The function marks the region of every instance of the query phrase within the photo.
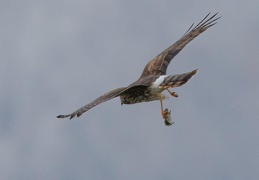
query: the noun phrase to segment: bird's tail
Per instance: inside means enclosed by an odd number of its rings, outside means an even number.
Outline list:
[[[165,77],[165,78],[161,84],[160,83],[160,87],[167,88],[171,88],[181,86],[184,84],[185,84],[197,73],[198,69],[194,70],[193,71],[182,74],[172,75]]]

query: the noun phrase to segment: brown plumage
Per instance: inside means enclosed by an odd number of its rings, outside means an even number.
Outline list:
[[[90,103],[86,105],[72,113],[67,115],[60,115],[56,117],[63,118],[70,117],[71,120],[75,116],[79,117],[85,112],[99,104],[114,98],[120,96],[121,100],[121,104],[132,104],[142,102],[146,102],[156,100],[160,100],[161,104],[161,111],[162,115],[165,120],[165,125],[171,125],[172,123],[166,120],[169,116],[168,111],[163,110],[162,103],[166,96],[162,94],[162,91],[167,90],[169,91],[171,95],[177,97],[177,94],[168,90],[170,88],[180,86],[188,82],[188,80],[196,74],[197,70],[192,71],[184,74],[174,75],[166,75],[166,71],[169,64],[172,59],[191,41],[200,34],[206,30],[210,27],[216,24],[216,21],[221,17],[216,17],[217,13],[210,17],[209,18],[210,12],[203,20],[194,27],[193,28],[193,24],[183,36],[179,40],[159,54],[155,58],[148,62],[143,71],[139,79],[127,87],[123,87],[115,89],[102,95]]]

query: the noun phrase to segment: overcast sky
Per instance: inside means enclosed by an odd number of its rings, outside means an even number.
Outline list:
[[[259,66],[259,2],[255,0],[242,1],[232,0],[208,1],[150,0],[127,1],[111,0],[107,1],[91,0],[54,0],[36,1],[0,0],[0,81],[1,85],[0,92],[0,179],[17,180],[39,179],[58,180],[83,179],[132,179],[151,180],[164,179],[199,180],[218,179],[253,180],[259,178],[259,100],[258,96],[259,84],[258,72]],[[170,98],[163,104],[171,110],[175,125],[166,128],[161,117],[159,101],[121,106],[119,98],[109,101],[70,121],[66,119],[57,119],[56,115],[70,113],[91,101],[100,95],[115,88],[129,85],[138,78],[147,62],[182,36],[193,22],[197,23],[205,17],[208,12],[218,13],[222,17],[217,24],[196,38],[181,51],[170,64],[167,73],[172,74],[184,73],[198,68],[199,72],[189,83],[173,90],[179,94],[179,98]]]

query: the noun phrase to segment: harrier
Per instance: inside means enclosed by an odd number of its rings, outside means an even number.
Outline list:
[[[197,73],[197,69],[183,74],[171,75],[166,75],[166,71],[169,64],[172,59],[192,40],[210,27],[216,24],[216,21],[221,17],[216,17],[218,13],[217,13],[210,17],[210,12],[203,20],[194,27],[193,28],[193,24],[187,31],[179,40],[169,47],[162,52],[153,59],[147,63],[141,75],[138,80],[126,87],[117,88],[102,95],[93,101],[70,114],[66,115],[60,115],[56,118],[63,118],[70,117],[70,119],[74,118],[75,116],[79,117],[85,112],[89,110],[99,104],[112,99],[116,97],[120,97],[121,104],[132,104],[157,100],[159,100],[161,104],[161,113],[164,120],[165,125],[168,126],[172,125],[173,123],[170,116],[171,112],[167,109],[163,109],[163,102],[161,102],[169,97],[161,93],[166,90],[174,97],[178,97],[177,92],[171,92],[169,88],[177,87],[181,86],[186,83]]]

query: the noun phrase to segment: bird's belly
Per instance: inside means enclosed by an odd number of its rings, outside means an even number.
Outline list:
[[[121,104],[133,104],[137,103],[146,102],[157,100],[161,99],[159,98],[161,97],[157,94],[151,94],[147,95],[142,95],[136,96],[126,95],[122,95],[120,96],[121,100]]]

